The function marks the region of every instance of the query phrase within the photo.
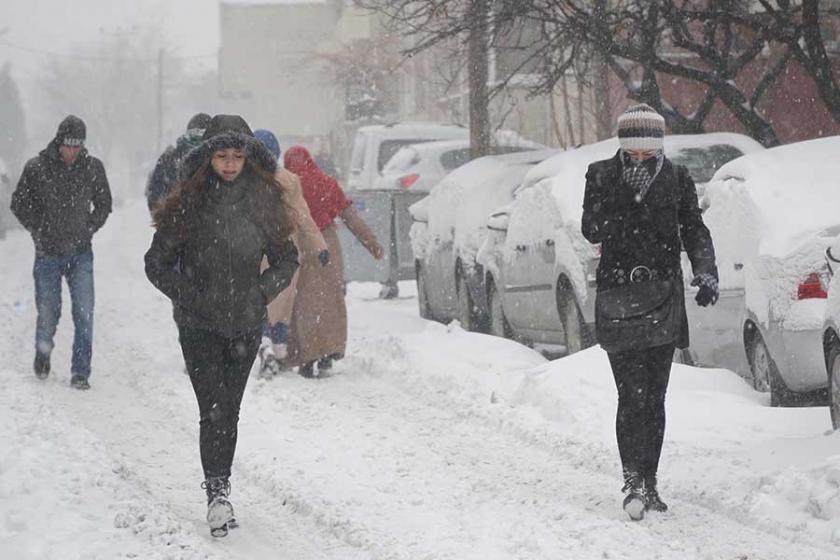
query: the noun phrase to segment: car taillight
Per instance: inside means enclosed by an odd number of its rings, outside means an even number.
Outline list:
[[[822,299],[827,298],[827,293],[822,284],[822,282],[819,274],[814,272],[814,273],[809,274],[805,280],[799,284],[797,292],[797,300],[812,299]]]
[[[400,188],[406,189],[410,188],[419,178],[419,174],[412,174],[401,177],[399,180]]]

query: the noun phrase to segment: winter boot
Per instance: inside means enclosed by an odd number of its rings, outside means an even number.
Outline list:
[[[332,356],[328,356],[322,358],[318,360],[317,364],[319,372],[326,372],[332,369],[333,365],[333,360]]]
[[[281,365],[277,357],[274,352],[273,346],[270,339],[264,337],[261,344],[258,352],[260,360],[259,378],[270,379],[281,372]]]
[[[228,499],[231,488],[228,477],[210,477],[202,484],[202,488],[205,489],[208,501],[207,521],[211,531],[211,535],[215,537],[225,537],[228,533],[228,529],[238,526],[234,517],[234,512],[233,507]]]
[[[655,474],[654,476],[645,478],[645,497],[646,509],[659,512],[666,512],[668,508],[667,504],[661,500],[657,490],[657,482]]]
[[[623,503],[623,508],[632,520],[637,521],[644,519],[646,505],[643,479],[638,473],[625,471],[624,476],[625,480],[625,484],[621,491],[626,494]]]
[[[305,378],[314,378],[314,368],[315,362],[309,362],[304,364],[303,364],[298,367],[298,374]]]
[[[73,375],[71,379],[71,384],[70,382],[71,387],[80,390],[89,390],[91,387],[88,381],[85,377],[78,375]]]
[[[34,360],[33,369],[35,374],[38,379],[46,379],[50,372],[51,367],[50,362],[50,355],[39,352],[37,352]]]

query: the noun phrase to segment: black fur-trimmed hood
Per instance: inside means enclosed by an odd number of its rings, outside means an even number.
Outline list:
[[[188,152],[183,163],[183,170],[186,177],[191,177],[215,151],[223,149],[234,148],[242,150],[250,163],[273,175],[277,167],[277,161],[273,154],[258,140],[242,117],[235,115],[216,115],[205,130],[201,143],[196,147]]]

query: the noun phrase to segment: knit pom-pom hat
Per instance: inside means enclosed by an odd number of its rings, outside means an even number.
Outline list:
[[[620,144],[622,150],[662,150],[663,144],[665,122],[663,117],[647,104],[639,104],[626,109],[618,118],[618,136]]]

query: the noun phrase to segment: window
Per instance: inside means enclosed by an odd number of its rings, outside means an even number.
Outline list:
[[[364,163],[366,151],[366,146],[368,138],[364,133],[357,133],[354,140],[351,158],[351,172],[356,173],[360,173],[364,167]]]
[[[742,155],[742,152],[733,146],[725,144],[719,144],[703,148],[683,148],[670,159],[673,163],[686,166],[692,178],[696,183],[705,183],[709,181],[717,170],[726,163]]]
[[[453,170],[465,164],[470,161],[470,148],[464,148],[462,149],[453,150],[442,153],[440,157],[440,162],[443,168],[448,172]]]
[[[394,140],[385,140],[380,144],[378,158],[378,171],[382,171],[384,167],[388,162],[402,147],[430,141],[432,139],[396,139]]]
[[[396,154],[388,161],[383,169],[383,173],[400,172],[406,170],[420,161],[420,156],[416,150],[410,147],[404,147],[396,152]]]

